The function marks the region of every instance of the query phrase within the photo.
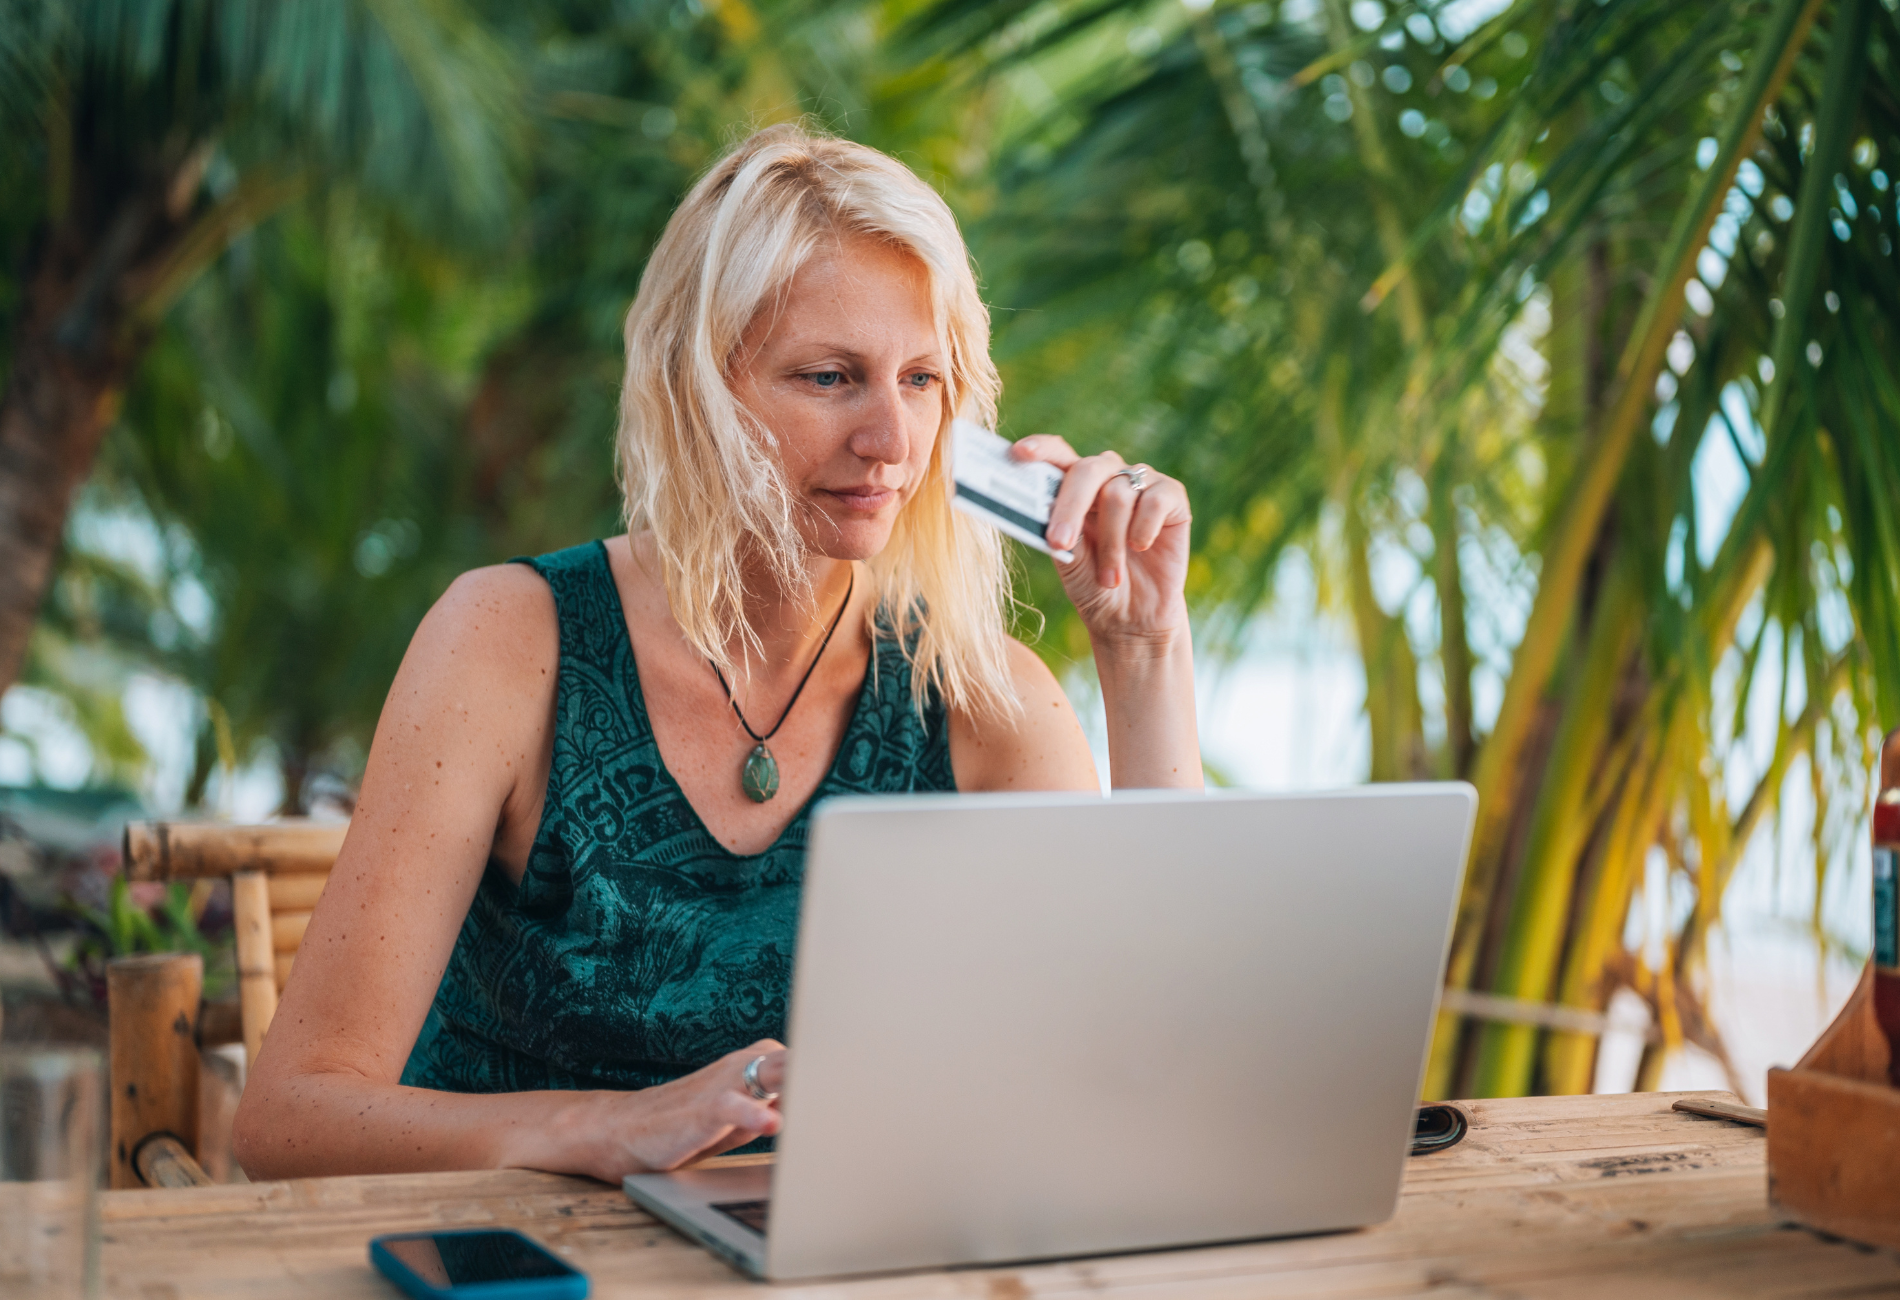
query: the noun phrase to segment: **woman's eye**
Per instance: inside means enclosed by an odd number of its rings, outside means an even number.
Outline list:
[[[926,389],[940,377],[926,372],[922,372],[906,377],[911,387],[918,389]]]
[[[805,376],[821,389],[829,389],[835,387],[844,377],[842,373],[837,371],[828,371],[811,373]]]

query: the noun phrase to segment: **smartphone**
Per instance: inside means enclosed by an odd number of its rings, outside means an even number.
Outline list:
[[[588,1278],[524,1235],[509,1229],[384,1235],[369,1242],[369,1256],[373,1265],[408,1295],[421,1300],[582,1300],[590,1294]]]

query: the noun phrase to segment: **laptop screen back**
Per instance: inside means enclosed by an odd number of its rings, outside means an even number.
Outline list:
[[[1381,787],[1326,795],[934,796],[830,801],[814,818],[793,993],[786,1129],[778,1147],[767,1271],[774,1278],[1105,1252],[1353,1227],[1388,1218],[1396,1200],[1476,800],[1468,785]]]

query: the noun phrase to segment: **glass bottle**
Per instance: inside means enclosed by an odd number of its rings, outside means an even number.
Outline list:
[[[1873,812],[1873,932],[1874,1000],[1876,1016],[1889,1045],[1889,1078],[1896,1087],[1900,1087],[1900,728],[1887,735],[1881,752],[1879,793]]]

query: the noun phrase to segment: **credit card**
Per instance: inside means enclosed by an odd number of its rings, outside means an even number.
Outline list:
[[[1073,552],[1051,548],[1044,535],[1065,472],[1045,462],[1012,460],[1010,441],[972,421],[957,418],[953,423],[953,506],[1066,564],[1074,561]]]

